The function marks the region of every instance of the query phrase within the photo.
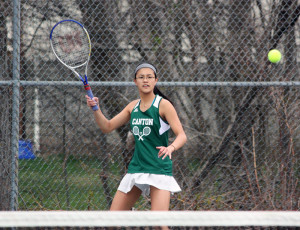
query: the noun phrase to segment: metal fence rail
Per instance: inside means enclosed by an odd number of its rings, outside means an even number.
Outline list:
[[[89,79],[95,96],[100,97],[100,106],[106,117],[111,118],[121,111],[128,103],[139,97],[133,79],[133,71],[137,64],[144,60],[151,62],[157,67],[159,79],[158,86],[173,102],[188,137],[188,143],[173,155],[174,176],[182,188],[182,192],[171,196],[171,210],[300,210],[299,178],[300,174],[300,87],[300,25],[299,21],[300,1],[264,1],[155,1],[143,0],[135,1],[119,0],[115,1],[83,0],[50,1],[16,0],[0,3],[0,204],[1,210],[104,210],[108,209],[121,178],[125,173],[133,152],[132,135],[128,125],[105,135],[97,128],[91,111],[87,108],[81,82],[57,61],[51,51],[48,39],[51,27],[61,19],[72,18],[84,24],[90,34],[92,43],[92,55],[89,67]],[[276,64],[269,63],[267,53],[272,47],[282,52],[282,60]],[[138,200],[135,210],[149,210],[149,198]],[[175,137],[171,133],[170,140]]]
[[[196,87],[194,86],[203,87],[255,87],[253,86],[260,87],[268,87],[272,86],[279,87],[285,87],[300,86],[300,82],[298,81],[280,82],[275,82],[158,82],[157,85],[160,86],[166,86],[189,87]],[[68,87],[78,86],[82,87],[82,82],[68,81],[20,81],[16,82],[22,86],[70,86]],[[134,82],[102,82],[90,81],[89,83],[94,86],[107,86],[122,87],[135,86]],[[0,85],[13,85],[15,81],[0,81]]]

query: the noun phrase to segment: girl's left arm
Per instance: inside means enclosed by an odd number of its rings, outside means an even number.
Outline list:
[[[160,149],[159,154],[158,152],[159,157],[163,156],[162,160],[163,159],[167,156],[171,157],[172,152],[179,149],[186,143],[187,139],[186,135],[184,131],[176,111],[174,107],[168,100],[162,99],[159,109],[160,113],[160,116],[166,120],[169,124],[172,130],[176,136],[175,140],[167,146],[158,146],[157,149]]]

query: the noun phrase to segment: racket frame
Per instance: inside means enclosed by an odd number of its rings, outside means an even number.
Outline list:
[[[90,86],[89,85],[87,77],[88,64],[90,59],[91,53],[91,42],[90,37],[87,31],[83,25],[77,21],[72,19],[65,19],[55,24],[52,29],[50,33],[50,44],[53,52],[57,59],[65,66],[78,76],[83,83],[87,94],[92,100],[94,97]],[[67,21],[76,23],[80,26],[81,26],[87,37],[89,46],[89,53],[86,61],[83,63],[79,65],[75,66],[70,66],[63,62],[56,53],[52,43],[52,35],[55,28],[60,24]],[[85,65],[85,74],[84,78],[74,69],[76,69]],[[91,108],[95,111],[99,109],[97,104]]]

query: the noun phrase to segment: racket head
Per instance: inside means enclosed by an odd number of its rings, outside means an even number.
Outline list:
[[[70,68],[77,68],[84,65],[88,63],[90,57],[91,51],[91,44],[89,35],[87,31],[82,24],[76,21],[71,19],[66,19],[68,20],[63,20],[57,23],[52,29],[50,35],[50,43],[53,51],[55,55],[61,63]]]
[[[149,135],[151,131],[150,127],[147,126],[143,128],[143,134],[144,136],[148,136]]]
[[[139,135],[139,128],[136,126],[134,126],[132,130],[133,134],[135,135]]]

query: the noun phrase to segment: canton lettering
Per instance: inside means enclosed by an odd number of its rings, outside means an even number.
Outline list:
[[[134,118],[132,121],[132,125],[142,125],[153,126],[153,119],[149,119],[139,118],[138,119]]]

